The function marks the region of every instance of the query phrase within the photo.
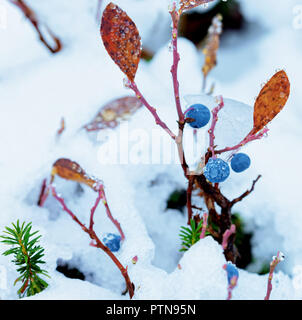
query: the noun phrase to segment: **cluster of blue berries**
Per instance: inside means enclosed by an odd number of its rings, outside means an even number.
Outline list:
[[[219,183],[225,181],[229,177],[230,173],[230,169],[228,163],[221,159],[215,158],[210,158],[204,170],[204,174],[208,181],[215,183]],[[194,120],[192,122],[188,122],[191,127],[195,128],[201,128],[205,126],[209,123],[211,117],[210,110],[205,105],[199,104],[193,104],[185,111],[186,119],[190,118]],[[233,156],[231,162],[231,167],[234,172],[239,173],[244,171],[250,167],[251,161],[249,156],[243,153],[238,153]]]
[[[225,181],[229,177],[230,173],[230,169],[228,163],[218,158],[210,158],[207,164],[204,169],[204,174],[208,181],[215,183],[220,183]],[[239,173],[244,171],[250,167],[251,161],[248,155],[243,153],[239,153],[234,155],[231,161],[231,167],[234,172]]]
[[[120,249],[121,237],[121,236],[111,233],[107,233],[103,238],[103,242],[112,252],[116,252]]]
[[[210,158],[207,164],[204,169],[204,174],[208,181],[215,183],[220,183],[224,181],[229,177],[230,173],[230,169],[228,163],[218,158]],[[231,167],[234,172],[239,173],[244,171],[250,167],[251,161],[248,155],[243,153],[239,153],[234,155],[231,161]]]

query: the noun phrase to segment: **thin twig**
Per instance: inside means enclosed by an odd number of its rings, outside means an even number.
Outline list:
[[[153,116],[155,120],[156,124],[163,128],[170,136],[174,141],[176,137],[176,136],[168,127],[159,117],[155,108],[150,105],[146,100],[142,94],[139,90],[135,82],[133,81],[129,81],[126,85],[135,92],[136,95],[138,99],[140,99],[142,102],[151,113]]]
[[[189,174],[190,176],[189,167],[185,158],[183,144],[183,132],[185,124],[185,117],[181,106],[179,89],[178,72],[178,68],[180,57],[178,50],[178,27],[180,14],[174,1],[171,8],[170,13],[172,20],[172,37],[173,59],[173,63],[171,67],[172,80],[174,92],[175,103],[178,116],[178,120],[179,128],[178,135],[175,140],[177,144],[178,151],[179,157],[183,170],[185,176],[189,181]]]
[[[276,267],[280,262],[284,260],[284,255],[279,251],[278,250],[277,256],[274,256],[272,261],[270,265],[270,269],[267,286],[267,293],[264,299],[264,300],[268,300],[270,299],[270,295],[272,290],[272,284],[273,274]]]
[[[180,60],[180,56],[178,52],[178,34],[179,14],[177,10],[176,9],[176,5],[174,1],[173,6],[173,7],[170,13],[172,20],[173,27],[172,28],[172,37],[173,59],[173,64],[171,68],[171,72],[173,81],[174,94],[176,107],[178,115],[179,121],[180,123],[184,123],[184,115],[182,111],[180,100],[179,88],[178,73],[178,65]]]
[[[100,194],[102,198],[104,206],[105,206],[106,211],[107,215],[114,225],[115,225],[119,232],[121,236],[121,240],[124,240],[125,238],[125,236],[123,232],[119,222],[115,219],[113,217],[111,211],[109,207],[105,193],[104,188],[102,185],[100,189]]]
[[[188,182],[187,193],[187,203],[188,219],[187,224],[190,225],[193,214],[192,207],[192,193],[194,181],[193,177],[190,177]]]
[[[226,250],[228,246],[229,239],[234,233],[235,235],[236,229],[236,227],[233,223],[230,228],[231,229],[226,230],[223,235],[223,239],[222,244],[223,249]]]
[[[40,41],[48,48],[50,52],[54,54],[58,52],[62,49],[62,45],[60,39],[55,36],[48,26],[44,25],[45,29],[47,30],[48,34],[53,40],[55,44],[56,45],[52,46],[47,42],[46,38],[41,30],[41,24],[33,10],[28,6],[24,0],[7,0],[19,8],[29,20],[38,33]]]
[[[218,106],[213,109],[212,112],[212,123],[210,129],[208,130],[209,136],[209,148],[212,154],[212,158],[216,158],[214,149],[215,147],[214,145],[215,137],[214,133],[215,129],[218,119],[218,114],[220,110],[224,107],[224,103],[222,95],[216,98],[219,99],[218,104]]]
[[[221,150],[216,151],[216,154],[220,154],[231,151],[237,151],[242,147],[248,143],[253,141],[256,140],[260,139],[266,135],[269,130],[268,128],[264,128],[261,132],[254,134],[252,130],[241,142],[236,145],[232,147],[227,147]]]
[[[61,119],[59,131],[58,129],[57,134],[58,137],[61,136],[61,135],[64,131],[66,129],[65,120],[63,116]]]
[[[203,218],[203,222],[202,231],[200,235],[200,239],[203,239],[205,237],[206,229],[207,231],[208,219],[208,214],[206,213],[204,213]]]
[[[100,201],[102,200],[103,196],[101,190],[100,190],[98,194],[98,196],[95,202],[95,203],[91,209],[90,217],[90,221],[89,230],[93,230],[94,220],[94,215],[96,210],[98,206]]]
[[[45,202],[49,192],[48,193],[47,184],[47,179],[45,178],[42,183],[41,189],[39,197],[37,204],[37,205],[41,207],[44,205],[44,201]]]
[[[251,193],[254,191],[254,188],[259,179],[263,176],[259,175],[253,182],[252,186],[250,190],[248,190],[239,197],[234,199],[233,201],[232,199],[230,206],[231,204],[231,207],[235,205],[237,203],[241,201]]]

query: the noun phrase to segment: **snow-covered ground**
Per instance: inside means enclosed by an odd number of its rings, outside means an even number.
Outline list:
[[[221,246],[208,237],[200,241],[184,254],[180,254],[179,227],[186,224],[186,217],[178,210],[165,210],[167,198],[175,189],[187,187],[180,166],[172,160],[152,161],[160,152],[152,137],[164,139],[165,148],[174,146],[156,126],[150,114],[143,108],[116,129],[103,131],[96,136],[79,129],[92,119],[101,107],[112,99],[132,93],[123,87],[123,75],[110,59],[102,44],[96,15],[97,1],[87,0],[26,0],[63,42],[63,51],[52,56],[39,41],[32,27],[19,11],[5,0],[0,0],[0,17],[5,16],[6,24],[0,22],[0,101],[1,105],[0,128],[1,143],[0,171],[0,230],[18,219],[33,222],[33,229],[41,231],[47,269],[51,277],[48,288],[31,299],[129,299],[122,295],[125,285],[118,269],[102,251],[90,246],[88,237],[57,204],[54,199],[49,198],[43,209],[36,205],[42,180],[49,176],[52,165],[59,157],[69,158],[79,163],[86,171],[103,180],[111,211],[121,225],[127,237],[117,255],[124,266],[128,265],[129,274],[136,287],[135,299],[226,299],[227,277],[222,267],[225,262]],[[240,270],[238,285],[234,290],[233,299],[263,299],[266,291],[267,275],[261,276],[254,272],[280,250],[287,256],[278,269],[273,281],[272,299],[302,299],[302,213],[300,207],[300,149],[302,134],[300,123],[302,94],[298,87],[302,82],[302,43],[301,0],[267,0],[260,2],[241,0],[243,12],[248,21],[248,28],[241,32],[226,32],[218,56],[218,67],[210,74],[209,83],[216,82],[215,93],[243,103],[239,105],[230,104],[222,113],[229,125],[218,124],[217,143],[223,146],[237,142],[252,123],[252,103],[265,82],[279,69],[285,69],[291,82],[291,95],[285,108],[270,126],[269,137],[253,143],[244,149],[252,158],[252,167],[240,176],[233,174],[223,185],[223,192],[231,199],[247,189],[258,174],[263,176],[252,194],[235,208],[245,220],[248,229],[254,233],[252,240],[255,263],[246,270]],[[161,0],[115,0],[135,20],[146,47],[159,49],[151,63],[141,61],[136,81],[141,90],[172,130],[177,131],[176,115],[170,78],[171,54],[168,48],[170,25],[167,3]],[[178,39],[181,58],[179,76],[183,106],[188,102],[183,98],[187,95],[198,95],[202,86],[202,56],[187,39]],[[80,191],[75,183],[56,179],[56,188],[79,218],[88,224],[90,209],[97,195],[84,185]],[[18,274],[9,258],[0,255],[1,272],[0,299],[17,299],[17,288],[12,285]],[[106,151],[117,136],[122,152],[128,144],[130,158],[122,163],[105,163]],[[70,279],[56,271],[58,259],[78,268],[86,277],[86,281]],[[100,235],[116,231],[106,215],[104,207],[97,209],[95,229]],[[207,140],[205,129],[199,132],[199,154],[204,150]],[[56,134],[63,116],[66,121],[66,129],[58,140]],[[240,105],[245,114],[233,116]],[[139,256],[135,266],[131,261],[134,256]],[[7,248],[0,244],[1,253]],[[186,133],[189,139],[191,134],[189,128]],[[104,0],[102,8],[109,2]],[[234,135],[230,131],[234,125]]]

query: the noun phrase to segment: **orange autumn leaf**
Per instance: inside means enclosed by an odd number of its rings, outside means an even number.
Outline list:
[[[51,183],[52,183],[56,175],[64,179],[74,181],[76,182],[85,184],[91,188],[95,191],[98,191],[99,186],[100,182],[99,180],[91,176],[87,175],[85,171],[81,168],[79,164],[75,162],[65,158],[59,158],[53,165],[52,171],[51,174]]]
[[[83,127],[88,131],[95,131],[102,130],[108,128],[114,128],[118,126],[120,122],[136,112],[142,105],[141,100],[136,97],[130,96],[124,96],[126,97],[119,98],[109,102],[100,110],[92,121]]]
[[[209,29],[208,34],[206,45],[203,51],[203,53],[205,56],[205,62],[202,71],[205,79],[209,73],[217,64],[217,52],[219,48],[220,42],[220,36],[222,32],[222,18],[223,18],[221,14],[217,14],[212,20],[212,23]]]
[[[185,12],[183,11],[189,10],[203,4],[206,4],[213,1],[214,0],[180,0],[180,10],[179,8],[180,13]]]
[[[263,129],[284,107],[288,99],[290,92],[290,83],[288,78],[286,72],[282,70],[276,73],[266,84],[262,89],[259,94],[255,102],[254,109],[254,122],[253,133],[256,133]]]
[[[103,13],[101,25],[101,36],[105,47],[108,53],[121,70],[127,76],[130,81],[134,80],[140,59],[141,53],[141,39],[139,33],[135,24],[123,10],[113,3],[109,3]]]

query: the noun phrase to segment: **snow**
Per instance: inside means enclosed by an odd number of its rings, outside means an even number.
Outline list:
[[[43,209],[36,205],[43,179],[49,176],[52,165],[59,157],[69,158],[79,163],[86,172],[98,177],[104,182],[107,199],[113,215],[120,223],[126,236],[117,255],[124,266],[128,266],[129,275],[136,287],[135,299],[225,299],[227,294],[227,276],[222,267],[226,262],[220,245],[208,237],[200,241],[184,254],[180,253],[179,227],[186,224],[186,216],[179,211],[166,208],[166,202],[173,190],[185,188],[186,184],[177,160],[175,146],[155,123],[153,117],[143,108],[113,131],[109,129],[95,135],[86,133],[81,127],[93,118],[101,106],[113,99],[132,93],[123,87],[123,75],[110,59],[102,44],[96,19],[96,1],[77,0],[77,4],[69,0],[27,1],[40,17],[63,41],[64,50],[52,56],[39,41],[32,27],[17,9],[4,0],[0,0],[0,5],[6,9],[8,27],[0,29],[1,48],[0,73],[1,114],[0,121],[1,150],[0,165],[0,230],[18,219],[33,222],[33,228],[42,234],[41,245],[45,247],[45,267],[51,276],[48,289],[29,299],[129,299],[121,294],[126,288],[120,272],[104,252],[89,245],[90,239],[72,220],[50,196]],[[282,250],[286,258],[277,268],[273,281],[272,299],[301,299],[301,273],[296,272],[302,264],[302,216],[299,208],[300,192],[300,149],[302,132],[299,123],[301,116],[300,104],[302,96],[299,86],[302,80],[300,55],[302,30],[293,27],[293,9],[300,1],[268,0],[260,4],[245,0],[240,0],[250,26],[242,33],[226,32],[218,56],[218,67],[209,75],[208,84],[215,82],[215,94],[222,94],[225,99],[225,108],[220,112],[215,141],[222,147],[237,143],[249,132],[252,125],[252,105],[262,83],[269,79],[277,68],[285,68],[291,82],[291,96],[284,110],[271,124],[268,138],[253,143],[242,149],[250,155],[252,162],[250,169],[240,175],[233,173],[221,188],[228,198],[234,198],[246,190],[259,173],[263,176],[250,196],[235,207],[246,222],[248,229],[254,232],[252,240],[255,263],[246,270],[239,270],[238,284],[233,293],[233,299],[263,299],[266,293],[267,275],[261,276],[255,273],[264,263],[269,264],[273,255]],[[171,53],[168,49],[170,26],[166,0],[121,0],[116,1],[134,20],[148,49],[157,53],[150,63],[141,61],[136,81],[147,100],[156,107],[160,116],[173,131],[177,131],[176,114],[170,77]],[[180,62],[179,77],[183,108],[196,101],[215,107],[215,99],[201,94],[202,81],[201,70],[203,60],[193,44],[185,39],[179,39]],[[75,183],[56,178],[56,188],[81,221],[88,224],[90,210],[97,195],[86,186],[78,187]],[[12,285],[18,274],[9,258],[0,255],[0,299],[17,299],[17,288]],[[117,231],[106,215],[105,209],[101,204],[95,214],[95,231],[102,237],[105,233]],[[198,149],[194,151],[186,143],[191,168],[196,168],[198,156],[206,149],[208,141],[207,128],[198,133]],[[86,281],[67,278],[56,270],[58,261],[67,262],[70,266],[78,268],[86,277]],[[118,140],[118,147],[125,163],[108,164],[101,160],[114,139]],[[63,116],[66,121],[66,129],[59,139],[55,136]],[[192,141],[193,131],[189,127],[185,133],[185,141]],[[136,264],[131,263],[134,256],[139,257]],[[124,157],[127,146],[131,152]]]

